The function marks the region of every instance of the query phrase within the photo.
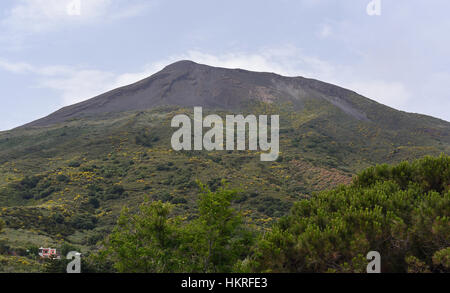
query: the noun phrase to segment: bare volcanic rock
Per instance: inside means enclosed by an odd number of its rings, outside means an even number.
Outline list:
[[[368,120],[367,115],[354,99],[357,95],[362,103],[366,104],[374,102],[359,96],[354,92],[316,80],[299,77],[285,77],[272,73],[253,72],[239,69],[227,69],[198,64],[191,61],[179,61],[168,66],[159,72],[147,78],[133,84],[110,91],[90,99],[61,109],[43,118],[30,123],[24,126],[45,126],[66,121],[70,119],[99,114],[148,109],[166,105],[189,107],[200,106],[207,108],[226,110],[233,110],[240,109],[242,105],[251,100],[255,100],[269,103],[290,101],[295,109],[301,109],[304,101],[308,99],[317,99],[326,103],[330,103],[352,117],[359,120]]]

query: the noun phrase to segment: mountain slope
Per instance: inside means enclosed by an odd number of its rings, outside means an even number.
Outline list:
[[[365,121],[384,122],[388,125],[392,125],[394,121],[402,124],[402,114],[356,94],[351,91],[329,84],[315,80],[298,77],[293,78],[285,77],[271,73],[259,73],[236,69],[217,68],[199,64],[189,61],[180,61],[166,67],[161,71],[143,80],[131,85],[116,89],[86,101],[66,107],[46,117],[33,122],[26,126],[43,126],[62,122],[74,118],[105,113],[148,109],[168,105],[187,107],[200,106],[213,109],[232,110],[239,110],[248,100],[254,100],[271,103],[291,101],[294,109],[302,109],[307,101],[316,100],[322,103],[329,103],[356,119]],[[397,116],[396,119],[377,116],[379,111],[384,111]],[[434,124],[439,124],[438,120],[434,120]]]
[[[298,77],[285,77],[270,73],[260,73],[234,69],[214,68],[185,60],[171,65],[152,76],[132,85],[117,89],[81,103],[66,107],[44,118],[10,131],[0,133],[0,216],[8,225],[6,237],[12,246],[25,246],[29,238],[42,245],[63,240],[90,248],[109,231],[123,206],[136,207],[146,198],[177,203],[176,213],[190,217],[195,207],[197,193],[196,178],[216,189],[223,179],[242,191],[242,196],[236,204],[260,227],[287,213],[291,201],[308,197],[314,192],[350,182],[354,174],[365,167],[381,163],[391,163],[450,152],[450,123],[427,116],[398,111],[363,97],[352,91],[319,81]],[[215,113],[223,117],[228,114],[280,114],[280,158],[275,162],[261,162],[258,152],[236,151],[208,152],[204,151],[176,152],[171,149],[170,139],[174,129],[170,127],[170,121],[176,114],[185,113],[192,116],[193,106],[204,106],[204,115]],[[22,237],[25,232],[33,236]]]

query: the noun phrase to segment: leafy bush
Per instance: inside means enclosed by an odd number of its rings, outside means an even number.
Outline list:
[[[199,213],[197,219],[187,224],[183,224],[181,218],[171,217],[172,204],[159,201],[148,204],[142,205],[138,213],[131,213],[128,209],[124,209],[116,227],[106,243],[106,250],[100,252],[98,259],[113,260],[115,270],[122,272],[231,272],[236,262],[247,255],[253,238],[249,232],[244,228],[241,215],[231,208],[231,201],[236,195],[236,191],[220,189],[216,192],[211,192],[207,187],[200,185]]]
[[[124,187],[121,185],[114,185],[108,189],[107,192],[110,193],[115,194],[122,195],[125,191]]]
[[[0,220],[0,234],[1,234],[3,230],[6,225],[4,221],[1,219]]]
[[[95,228],[98,219],[93,216],[85,214],[77,214],[70,219],[70,225],[76,229],[86,230],[90,230]]]
[[[78,161],[73,161],[69,162],[68,166],[73,168],[77,168],[80,167],[81,163]]]
[[[365,255],[372,250],[380,252],[382,259],[382,272],[405,272],[448,271],[448,251],[450,244],[450,193],[449,189],[450,177],[450,158],[443,155],[437,158],[428,157],[411,163],[402,163],[396,166],[381,165],[362,172],[351,186],[342,186],[334,190],[322,192],[314,196],[309,200],[303,200],[295,204],[289,215],[281,219],[259,242],[255,250],[253,271],[292,272],[364,272],[366,264]]]
[[[48,197],[53,193],[59,189],[52,185],[52,181],[44,176],[27,176],[19,181],[15,183],[11,183],[9,186],[12,195],[17,198],[22,199],[28,200],[33,198],[37,200]]]
[[[105,190],[105,198],[109,200],[110,199],[116,199],[121,198],[126,196],[125,190],[123,186],[121,185],[113,185]]]
[[[286,214],[289,210],[291,206],[291,204],[283,201],[277,198],[275,198],[267,196],[260,196],[255,198],[250,201],[251,206],[257,209],[258,212],[263,213],[271,217],[282,215]]]
[[[172,215],[172,204],[159,201],[143,205],[137,213],[124,209],[116,227],[97,256],[101,267],[110,267],[108,261],[113,263],[114,269],[121,272],[365,272],[367,264],[366,256],[369,251],[378,251],[381,255],[382,272],[450,272],[450,188],[449,157],[443,155],[437,158],[428,157],[411,163],[401,163],[395,166],[381,165],[365,170],[354,180],[353,184],[318,193],[295,203],[288,215],[282,218],[263,234],[245,225],[243,216],[230,205],[237,197],[237,192],[220,187],[214,192],[206,186],[200,184],[201,190],[198,203],[198,213],[187,220]],[[258,210],[274,215],[287,209],[289,204],[268,196],[261,196],[257,191],[248,193],[247,201]]]
[[[135,137],[135,142],[137,145],[141,145],[147,147],[152,147],[154,143],[158,142],[159,141],[159,137],[156,135],[151,133],[147,130],[141,130]]]
[[[25,178],[20,181],[20,185],[24,188],[28,189],[32,189],[35,188],[41,179],[41,177],[37,176],[30,176],[32,177],[26,176]]]
[[[407,188],[409,184],[419,184],[425,193],[433,190],[440,193],[450,187],[450,156],[442,155],[436,158],[428,156],[422,159],[414,161],[413,163],[403,162],[395,166],[390,166],[385,164],[372,167],[360,173],[355,180],[354,184],[360,187],[368,187],[373,185],[378,181],[385,181],[392,180],[403,189]]]
[[[176,204],[186,204],[187,202],[187,200],[186,199],[181,197],[178,197],[173,199],[172,198],[171,203]]]
[[[98,199],[94,198],[90,198],[88,203],[94,208],[96,209],[100,207],[100,203]]]
[[[61,174],[56,177],[57,181],[65,183],[68,183],[70,180],[70,178],[62,174]]]

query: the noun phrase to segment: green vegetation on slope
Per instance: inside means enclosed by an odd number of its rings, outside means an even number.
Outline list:
[[[114,263],[114,268],[119,272],[156,272],[160,273],[175,272],[233,272],[235,263],[248,253],[248,246],[253,243],[254,236],[243,224],[244,220],[242,214],[231,207],[231,202],[238,194],[234,191],[220,188],[215,192],[211,192],[206,186],[200,185],[201,191],[199,195],[198,217],[188,222],[179,217],[170,217],[171,204],[159,201],[143,205],[138,214],[131,215],[128,210],[124,210],[113,233],[110,235],[106,245],[107,249],[102,252],[103,256]]]
[[[222,187],[222,179],[229,183],[230,188],[239,190],[239,197],[231,204],[245,215],[245,220],[263,229],[269,227],[281,217],[287,214],[294,202],[312,197],[314,193],[335,187],[340,184],[350,184],[354,173],[362,169],[380,163],[393,163],[441,153],[450,153],[450,128],[448,123],[433,118],[397,112],[379,107],[373,107],[379,112],[367,111],[370,121],[357,120],[329,104],[310,99],[304,101],[302,110],[294,110],[291,104],[250,102],[242,108],[243,113],[280,114],[280,158],[275,162],[260,162],[258,152],[237,151],[201,152],[174,152],[170,146],[170,137],[174,130],[170,126],[171,117],[183,113],[192,114],[192,110],[175,107],[163,107],[151,110],[108,114],[101,116],[80,118],[48,127],[22,128],[0,133],[0,218],[7,224],[0,239],[4,251],[24,257],[29,246],[42,246],[59,247],[65,243],[76,245],[84,253],[97,250],[102,239],[111,233],[125,205],[133,213],[138,211],[141,204],[147,200],[171,203],[173,215],[183,217],[190,222],[198,217],[198,197],[196,180],[203,182],[214,192]],[[215,113],[223,117],[231,112],[206,110],[204,115]]]
[[[186,222],[181,218],[171,216],[171,204],[165,204],[159,201],[142,205],[140,213],[134,215],[124,210],[115,229],[106,242],[106,248],[90,259],[98,266],[103,262],[119,272],[333,272],[364,272],[367,266],[366,253],[374,250],[380,252],[382,259],[382,272],[450,272],[450,157],[443,155],[437,158],[427,157],[409,164],[405,162],[395,166],[381,165],[369,169],[361,173],[350,186],[341,186],[333,190],[325,191],[296,203],[289,214],[278,222],[267,232],[263,233],[246,223],[242,214],[230,205],[237,192],[221,188],[214,193],[201,184],[197,218]]]
[[[272,231],[264,236],[255,249],[255,270],[282,272],[364,272],[367,264],[365,257],[368,252],[374,250],[380,252],[382,259],[382,272],[404,272],[449,271],[450,223],[450,157],[442,155],[438,158],[427,157],[410,164],[405,162],[395,166],[381,165],[369,169],[361,173],[351,186],[342,186],[334,190],[321,192],[309,200],[304,200],[295,204],[289,215],[281,220],[273,227]]]

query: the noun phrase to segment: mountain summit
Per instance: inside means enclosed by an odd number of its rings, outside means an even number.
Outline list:
[[[134,112],[161,110],[156,112],[162,114],[167,113],[163,106],[168,106],[190,110],[195,106],[201,106],[207,111],[223,111],[236,114],[241,113],[264,114],[267,110],[280,115],[282,131],[294,131],[299,134],[296,140],[306,143],[307,137],[312,140],[311,145],[341,142],[340,149],[334,151],[339,153],[348,152],[356,145],[367,145],[357,152],[372,150],[378,152],[379,158],[376,162],[389,155],[385,153],[387,146],[394,147],[394,152],[401,152],[403,158],[429,153],[428,147],[433,146],[435,154],[445,150],[450,144],[450,123],[428,116],[398,111],[369,99],[349,90],[317,80],[300,77],[286,77],[272,73],[256,72],[239,69],[230,69],[207,66],[190,61],[180,61],[170,65],[149,77],[133,84],[110,91],[93,98],[61,109],[43,118],[30,123],[21,128],[65,125],[70,121],[79,119],[83,121],[115,118],[130,115]],[[311,138],[312,129],[317,137]],[[292,141],[293,146],[299,144]],[[333,157],[338,154],[331,152]],[[408,149],[407,156],[404,149]]]
[[[272,73],[261,73],[235,69],[216,68],[187,61],[180,61],[141,81],[103,94],[86,101],[62,109],[46,117],[10,131],[0,132],[0,196],[1,216],[11,229],[21,230],[45,243],[50,239],[56,243],[62,238],[93,246],[116,222],[125,205],[135,212],[144,200],[171,202],[175,207],[174,214],[192,217],[198,209],[198,179],[216,191],[224,180],[232,187],[243,191],[236,203],[254,224],[263,225],[286,214],[294,201],[312,197],[316,192],[352,182],[352,177],[364,168],[384,163],[393,163],[443,153],[450,154],[450,123],[431,117],[398,111],[366,98],[352,91],[319,81],[300,77],[285,77]],[[275,162],[261,162],[259,151],[174,151],[170,142],[175,129],[170,126],[173,118],[177,114],[193,115],[193,106],[203,106],[205,115],[216,114],[220,116],[232,114],[279,115],[279,156]],[[380,167],[384,177],[389,168]],[[16,232],[7,238],[18,239]]]
[[[207,66],[190,61],[179,61],[168,66],[151,76],[133,84],[110,91],[90,99],[61,109],[46,117],[25,125],[28,126],[45,126],[66,121],[70,119],[99,114],[149,109],[165,105],[169,105],[186,107],[201,106],[206,108],[226,110],[239,110],[248,100],[253,100],[270,103],[277,102],[291,102],[294,109],[302,109],[306,101],[313,99],[334,105],[357,120],[368,120],[367,113],[357,104],[372,104],[373,102],[360,96],[353,92],[336,86],[315,80],[301,77],[285,77],[273,73],[253,72],[240,69],[230,69]]]

